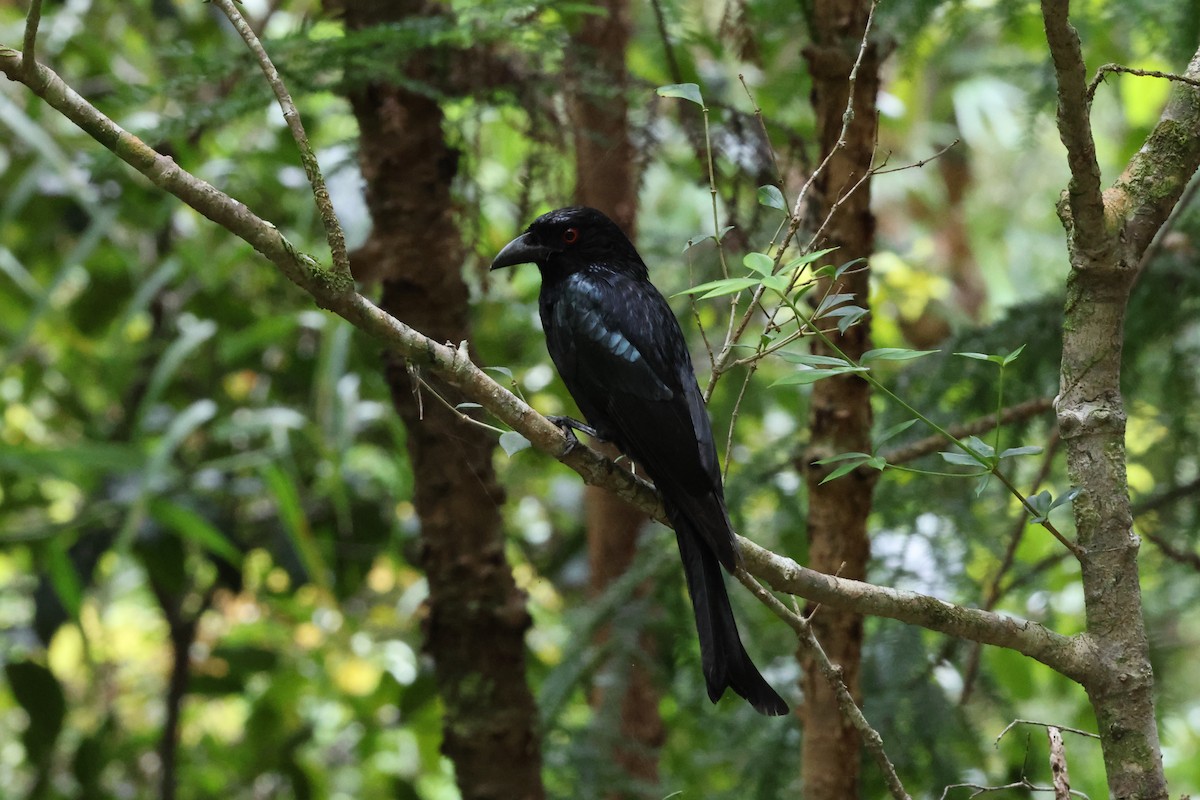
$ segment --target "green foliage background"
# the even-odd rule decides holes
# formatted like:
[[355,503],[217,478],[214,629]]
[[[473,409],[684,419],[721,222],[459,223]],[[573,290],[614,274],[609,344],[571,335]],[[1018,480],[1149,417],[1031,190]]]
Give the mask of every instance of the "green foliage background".
[[[197,621],[190,690],[180,727],[180,798],[455,797],[452,772],[439,754],[440,714],[429,663],[420,655],[424,579],[412,563],[416,526],[403,430],[389,409],[377,345],[314,305],[234,238],[152,187],[18,86],[0,85],[0,644],[0,784],[15,797],[154,797],[170,654],[168,618]],[[923,159],[957,138],[952,154],[971,171],[961,214],[987,299],[978,319],[963,311],[938,246],[949,205],[938,163],[876,177],[873,190],[880,231],[873,302],[876,346],[906,347],[905,325],[930,312],[953,331],[940,356],[882,367],[897,393],[947,425],[994,411],[996,369],[949,353],[1026,351],[1005,374],[1006,401],[1054,395],[1066,254],[1053,206],[1068,175],[1054,126],[1052,80],[1036,7],[1028,4],[885,3],[877,25],[897,46],[886,75],[880,149],[896,167]],[[537,278],[529,267],[499,281],[485,272],[490,256],[538,211],[567,202],[573,180],[557,79],[566,34],[587,4],[456,1],[456,22],[407,26],[350,37],[311,2],[288,3],[273,13],[264,38],[299,104],[353,247],[369,230],[355,159],[355,122],[337,89],[358,74],[400,79],[396,56],[417,44],[495,48],[528,68],[528,86],[441,97],[463,162],[458,193],[479,352],[543,414],[572,411],[535,327]],[[585,700],[599,660],[589,633],[604,619],[616,621],[610,649],[636,657],[639,631],[651,630],[659,648],[667,730],[660,793],[715,799],[795,796],[800,733],[789,720],[764,720],[732,699],[712,708],[701,689],[690,617],[668,532],[648,531],[638,571],[597,602],[586,603],[580,481],[549,458],[497,450],[514,573],[531,598],[530,679],[542,707],[547,786],[555,797],[598,798],[621,785],[603,743],[618,731]],[[637,3],[633,111],[644,169],[639,247],[667,295],[720,275],[711,242],[684,250],[685,241],[712,231],[706,174],[685,132],[693,107],[654,96],[655,85],[697,81],[712,109],[721,204],[731,263],[767,244],[780,216],[755,202],[757,186],[777,182],[739,73],[762,110],[790,199],[813,160],[805,4],[755,0],[722,15],[715,4],[678,0],[661,4],[680,75],[672,75],[651,9]],[[123,125],[277,225],[305,251],[323,253],[323,239],[291,139],[249,57],[213,7],[197,2],[83,3],[48,4],[39,53],[80,92]],[[1197,503],[1197,212],[1186,208],[1139,283],[1128,322],[1129,473],[1140,530],[1193,557],[1190,565],[1149,544],[1142,551],[1145,602],[1158,680],[1166,772],[1175,792],[1200,789],[1200,701],[1189,682],[1200,636]],[[1016,717],[1094,728],[1085,696],[1065,679],[1007,650],[984,649],[969,704],[958,703],[971,648],[895,622],[870,622],[864,706],[912,792],[933,797],[951,783],[1046,782],[1045,746],[1034,728],[991,741]],[[887,472],[877,491],[872,580],[976,605],[1022,519],[1012,497],[962,480]],[[768,387],[794,367],[779,358],[756,374],[736,417],[728,491],[737,527],[759,543],[804,562],[804,500],[795,460],[803,447],[806,387]],[[1085,3],[1073,11],[1089,63],[1178,70],[1200,34],[1197,2]],[[998,609],[1073,633],[1082,625],[1082,599],[1072,564],[1042,531],[1023,535]],[[1109,77],[1094,106],[1102,169],[1110,181],[1153,124],[1169,89],[1152,78]],[[742,628],[776,686],[798,677],[789,630],[735,591]],[[1096,798],[1105,792],[1098,745],[1069,738],[1073,785]],[[1005,431],[1002,446],[1048,443],[1050,415]],[[728,430],[741,378],[729,376],[712,401],[717,431]],[[24,10],[0,5],[0,42],[20,42]],[[722,329],[728,306],[700,300],[693,311],[709,333]],[[1036,456],[1016,466],[1017,485],[1027,485],[1040,467]],[[1056,495],[1067,491],[1059,458],[1045,483]],[[905,418],[900,410],[879,404],[880,431]],[[876,771],[866,765],[867,796],[883,793]],[[654,575],[655,594],[636,598],[632,586]],[[1155,506],[1170,489],[1191,486],[1191,494]],[[682,319],[694,313],[686,298],[674,299]]]

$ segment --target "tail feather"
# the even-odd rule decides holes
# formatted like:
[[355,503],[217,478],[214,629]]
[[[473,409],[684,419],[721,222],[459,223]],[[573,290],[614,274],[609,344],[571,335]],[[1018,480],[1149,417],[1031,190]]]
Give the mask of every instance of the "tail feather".
[[760,674],[741,642],[724,582],[720,562],[688,520],[675,516],[675,529],[689,593],[693,606],[701,652],[702,666],[710,699],[715,704],[727,687],[748,701],[761,714],[775,716],[786,714],[789,707]]

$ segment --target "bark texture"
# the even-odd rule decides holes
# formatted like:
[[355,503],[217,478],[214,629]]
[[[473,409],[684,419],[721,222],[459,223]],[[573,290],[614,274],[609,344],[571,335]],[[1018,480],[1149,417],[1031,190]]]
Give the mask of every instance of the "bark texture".
[[[817,0],[813,5],[813,44],[804,51],[813,81],[813,100],[820,140],[821,159],[833,153],[824,173],[817,179],[813,217],[818,226],[842,197],[846,199],[829,221],[821,247],[838,246],[838,262],[869,256],[873,250],[875,222],[870,210],[870,182],[854,187],[870,170],[875,139],[879,60],[879,48],[869,43],[853,85],[848,80],[860,49],[871,3],[862,0]],[[868,383],[855,376],[842,376],[813,384],[809,424],[810,446],[805,458],[809,507],[807,523],[811,569],[863,581],[870,552],[867,524],[877,472],[862,470],[821,486],[828,469],[813,464],[817,459],[847,451],[868,452],[872,417]],[[859,796],[860,741],[857,732],[840,712],[836,693],[809,658],[802,657],[804,702],[799,711],[804,733],[801,766],[807,800],[842,800]],[[812,629],[832,662],[842,668],[844,683],[861,706],[860,680],[863,633],[862,616],[835,608],[821,607],[812,619]],[[869,317],[833,340],[855,360],[870,347]],[[857,306],[868,307],[868,270],[845,275],[831,291],[855,293]],[[853,117],[843,134],[843,120],[853,88]],[[832,356],[817,342],[813,352]]]
[[[631,33],[628,0],[603,0],[599,5],[605,14],[581,14],[578,27],[573,31],[568,63],[576,179],[575,203],[597,208],[612,218],[632,240],[636,241],[637,180],[627,116],[628,74],[624,60]],[[620,696],[614,696],[598,685],[592,690],[592,704],[598,708],[617,703],[616,715],[620,722],[613,758],[633,784],[658,795],[658,751],[666,736],[659,710],[659,694],[649,659],[656,652],[650,635],[641,636],[640,649],[649,657],[630,666]],[[585,494],[591,596],[597,597],[630,568],[636,556],[638,533],[649,520],[648,516],[607,490],[589,485]],[[601,643],[610,636],[607,625],[597,633]],[[614,458],[618,451],[608,445],[601,450]]]
[[[414,503],[421,522],[420,559],[430,586],[425,648],[435,662],[437,683],[445,705],[443,752],[453,761],[462,797],[474,800],[508,800],[543,797],[536,709],[526,681],[524,636],[530,620],[505,558],[500,508],[504,497],[493,472],[494,437],[453,415],[426,390],[417,390],[402,357],[390,356],[386,366],[394,404],[404,422],[415,481]],[[360,160],[374,226],[369,242],[356,254],[356,261],[369,260],[371,273],[382,277],[381,307],[397,318],[409,320],[436,341],[470,342],[468,291],[460,272],[465,254],[450,192],[459,156],[443,139],[441,108],[428,94],[384,83],[350,86],[349,96],[360,128]],[[345,3],[346,26],[354,30],[433,13],[419,2],[357,2]],[[442,75],[438,53],[419,51],[408,57],[406,75],[417,84],[437,85]],[[428,374],[424,378],[452,405],[465,399],[458,390]]]

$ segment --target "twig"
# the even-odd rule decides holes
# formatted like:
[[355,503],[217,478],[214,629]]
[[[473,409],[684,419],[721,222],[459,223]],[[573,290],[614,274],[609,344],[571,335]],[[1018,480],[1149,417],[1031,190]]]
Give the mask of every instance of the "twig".
[[891,795],[898,800],[911,800],[885,751],[882,737],[870,724],[854,700],[842,678],[842,669],[831,662],[813,633],[809,621],[789,609],[740,566],[735,572],[735,576],[765,605],[795,631],[800,648],[812,658],[835,693],[843,716],[858,732],[865,746],[874,758],[882,773]]
[[[946,446],[947,439],[939,434],[934,434],[883,453],[889,464],[902,464],[939,451]],[[999,416],[1001,424],[1008,424],[1034,417],[1052,408],[1053,404],[1052,398],[1040,397],[1004,409]],[[997,415],[990,415],[946,428],[954,438],[960,439],[973,435],[978,435],[992,430],[996,427]]]
[[[776,252],[774,270],[778,271],[783,256],[799,228],[803,218],[801,212],[808,193],[818,177],[824,172],[836,153],[845,148],[847,131],[854,116],[853,106],[858,70],[865,56],[877,3],[873,1],[869,10],[857,56],[848,78],[848,94],[847,105],[837,142],[804,183],[795,201],[786,233]],[[737,325],[731,323],[724,343],[716,359],[716,364],[704,392],[705,403],[710,400],[716,384],[728,365],[734,344],[738,342],[752,318],[766,288],[760,285],[754,292],[751,300]]]
[[213,0],[214,4],[224,13],[257,59],[263,72],[277,99],[288,127],[295,141],[321,217],[335,270],[349,276],[350,266],[344,235],[331,201],[319,164],[306,135],[299,113],[282,79],[252,28],[234,6],[234,0]]
[[[1025,778],[1008,784],[993,786],[985,786],[973,783],[959,783],[946,786],[939,800],[945,800],[950,790],[960,788],[967,788],[975,790],[968,797],[973,798],[987,793],[1017,789],[1022,789],[1032,792],[1053,792],[1055,787],[1039,786]],[[1070,789],[1070,795],[1088,800],[1088,796],[1082,792]]]
[[[982,609],[990,611],[994,609],[1002,596],[1001,583],[1015,562],[1015,553],[1029,524],[1028,513],[1022,508],[1017,511],[1004,555],[984,594]],[[1056,430],[1045,448],[1038,472],[1030,485],[1030,494],[1037,492],[1042,483],[1046,481],[1052,468],[1061,440]],[[982,646],[974,642],[969,655],[963,677],[963,687],[959,700],[959,704],[966,704],[970,697],[978,671]]]
[[23,41],[23,50],[24,70],[26,77],[32,79],[36,73],[36,43],[42,10],[42,0],[31,0],[30,9],[27,15]]
[[1094,99],[1094,95],[1099,85],[1103,82],[1106,73],[1123,73],[1137,76],[1161,78],[1194,86],[1200,87],[1200,80],[1182,75],[1153,70],[1136,69],[1113,63],[1100,66],[1086,90],[1087,103],[1090,107]]
[[1097,734],[1084,730],[1061,725],[1056,723],[1048,723],[1025,719],[1013,719],[1000,733],[994,741],[994,745],[998,745],[1000,740],[1010,731],[1019,725],[1029,725],[1047,728],[1051,727],[1078,735],[1099,740],[1101,737]]
[[1156,545],[1165,556],[1174,561],[1200,572],[1200,553],[1185,550],[1178,547],[1157,534],[1142,531],[1142,535]]
[[922,168],[931,162],[938,159],[960,143],[961,139],[956,139],[936,152],[926,158],[919,161],[898,167],[890,168],[882,168],[873,170],[873,174],[877,175],[888,174],[915,168]]

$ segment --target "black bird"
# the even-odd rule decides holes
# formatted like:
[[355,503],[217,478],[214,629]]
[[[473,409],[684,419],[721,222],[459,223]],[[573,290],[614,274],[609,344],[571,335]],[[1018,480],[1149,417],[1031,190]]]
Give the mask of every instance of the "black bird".
[[650,283],[647,268],[633,245],[615,223],[596,209],[571,206],[546,213],[502,249],[491,265],[492,270],[525,263],[536,263],[542,276],[539,305],[548,350],[564,382],[591,427],[566,418],[554,418],[572,436],[571,427],[613,443],[648,474],[662,494],[665,510],[674,527],[695,615],[708,694],[714,704],[729,686],[763,715],[787,714],[788,706],[760,674],[741,643],[720,568],[733,571],[740,557],[724,500],[721,474],[711,426],[681,328],[663,295]]

